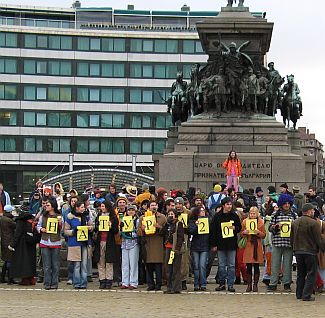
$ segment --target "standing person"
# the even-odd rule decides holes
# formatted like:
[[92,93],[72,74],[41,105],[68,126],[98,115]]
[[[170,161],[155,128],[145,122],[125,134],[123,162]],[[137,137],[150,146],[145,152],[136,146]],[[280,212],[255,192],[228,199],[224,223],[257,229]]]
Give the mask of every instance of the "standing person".
[[225,285],[227,280],[228,291],[235,292],[234,286],[235,276],[235,264],[237,244],[237,235],[241,230],[241,224],[238,215],[234,212],[231,198],[227,197],[221,201],[222,206],[222,210],[213,217],[210,228],[211,232],[210,239],[210,245],[213,251],[217,251],[219,262],[219,287],[216,287],[216,291],[221,291],[226,289]]
[[257,188],[256,186],[255,193],[257,206],[260,214],[262,214],[262,207],[265,202],[265,197],[264,197],[262,188],[258,186]]
[[157,191],[157,197],[156,201],[158,205],[158,212],[162,213],[166,215],[165,205],[165,201],[166,201],[168,197],[168,193],[166,189],[162,188],[158,188]]
[[296,298],[305,301],[313,301],[316,299],[312,295],[317,273],[317,254],[320,249],[323,253],[325,250],[325,240],[321,234],[321,228],[318,222],[314,218],[314,207],[312,203],[307,203],[303,206],[302,211],[303,215],[293,222],[291,232],[291,242],[297,262],[297,275]]
[[[73,279],[73,285],[75,289],[86,289],[87,285],[87,263],[88,257],[89,231],[93,231],[93,226],[89,216],[84,213],[86,209],[84,202],[79,201],[75,204],[75,208],[71,210],[67,217],[64,228],[64,232],[68,237],[68,253],[67,260],[72,261],[74,266]],[[79,241],[77,237],[78,227],[81,226],[88,226],[88,241]]]
[[117,188],[116,190],[116,185],[113,183],[109,185],[109,191],[106,195],[105,198],[105,200],[109,200],[114,206],[117,196],[118,198]]
[[[259,217],[259,211],[257,207],[250,207],[248,218],[242,222],[242,230],[241,234],[247,237],[247,241],[246,246],[244,251],[243,260],[247,267],[247,287],[246,292],[258,292],[258,283],[260,276],[260,272],[259,265],[263,263],[263,248],[262,239],[264,239],[266,234],[264,225],[264,221]],[[256,227],[252,232],[250,229],[250,220],[256,220]],[[254,268],[254,281],[253,278],[253,266]],[[252,287],[252,280],[253,282],[253,290]]]
[[1,258],[4,263],[3,263],[1,275],[1,283],[6,283],[5,277],[8,272],[8,284],[13,283],[13,279],[10,276],[10,267],[13,255],[13,251],[8,249],[8,246],[13,246],[13,241],[16,225],[16,224],[13,218],[12,211],[15,209],[10,205],[6,205],[4,208],[4,213],[0,220],[1,247]]
[[167,221],[162,230],[162,234],[164,235],[164,239],[166,251],[165,261],[166,263],[167,285],[167,290],[163,293],[170,294],[177,294],[181,293],[182,286],[181,281],[181,271],[182,253],[185,251],[181,248],[184,246],[184,232],[183,223],[178,220],[179,212],[175,209],[173,210],[169,210],[168,214]]
[[215,213],[215,209],[221,204],[221,200],[226,197],[222,192],[221,194],[222,189],[220,185],[218,184],[216,184],[213,189],[213,191],[208,198],[207,209],[208,207],[209,215],[210,219],[212,219]]
[[308,189],[308,192],[306,200],[307,203],[312,203],[315,207],[315,209],[319,212],[323,211],[322,210],[322,207],[324,202],[321,197],[317,195],[317,191],[316,187],[311,185]]
[[132,216],[133,230],[129,232],[123,232],[123,225],[126,225],[124,220],[121,223],[121,228],[122,242],[121,246],[122,250],[122,283],[121,288],[124,289],[128,288],[132,290],[138,288],[138,272],[139,250],[138,237],[137,232],[139,225],[139,219],[136,213],[138,208],[134,205],[129,205],[126,212],[124,216]]
[[287,222],[291,223],[297,218],[297,214],[293,212],[291,207],[293,203],[293,197],[288,194],[281,194],[278,200],[277,204],[279,208],[277,212],[273,212],[269,226],[269,230],[272,234],[272,266],[271,271],[272,273],[270,283],[267,290],[270,291],[276,291],[278,282],[278,277],[281,267],[281,261],[283,261],[283,278],[284,290],[287,292],[291,292],[292,273],[292,265],[293,253],[292,246],[290,241],[290,237],[286,236],[284,232],[284,227],[288,232],[290,229],[290,225],[282,222]]
[[191,253],[193,258],[194,284],[194,291],[199,291],[197,290],[206,291],[206,274],[207,264],[209,253],[209,234],[199,234],[198,229],[199,219],[207,216],[204,208],[196,207],[192,209],[192,213],[189,222],[189,234],[192,235],[191,248]]
[[[51,289],[57,289],[59,280],[59,271],[61,240],[62,218],[58,211],[57,206],[57,201],[53,201],[49,200],[46,204],[45,209],[45,213],[40,216],[37,226],[37,230],[41,235],[41,240],[39,246],[41,250],[42,259],[44,276],[44,289],[48,290]],[[57,225],[54,223],[50,226],[49,230],[55,233],[47,233],[47,223],[50,218],[57,220]]]
[[11,205],[11,201],[8,192],[4,191],[4,188],[2,183],[0,183],[0,214],[1,216],[4,211],[4,207],[7,205]]
[[41,204],[41,199],[40,192],[36,191],[35,191],[33,195],[31,201],[30,199],[29,207],[30,213],[31,213],[35,216],[39,211]]
[[239,177],[241,177],[242,173],[242,166],[240,161],[237,157],[237,155],[235,151],[230,151],[227,159],[223,162],[223,166],[226,170],[227,180],[227,188],[232,187],[234,188],[236,192],[238,192],[239,182]]
[[[143,216],[141,216],[139,221],[140,225],[138,231],[138,235],[145,238],[146,262],[147,277],[148,291],[156,290],[157,291],[161,290],[162,280],[162,275],[163,253],[164,252],[163,245],[163,239],[161,231],[167,221],[166,217],[162,214],[157,211],[158,207],[156,201],[151,201],[149,207],[149,211]],[[145,234],[145,224],[143,223],[143,219],[147,214],[152,214],[155,218],[155,233],[151,234]],[[156,275],[156,282],[154,279],[154,271]]]
[[143,183],[142,188],[142,193],[137,195],[134,202],[137,206],[140,206],[143,200],[155,201],[155,196],[149,192],[149,187],[148,183]]
[[[110,200],[106,200],[99,205],[100,211],[95,221],[95,242],[94,259],[94,263],[97,263],[98,268],[99,282],[100,284],[99,289],[111,289],[113,280],[113,265],[117,260],[118,254],[117,249],[118,249],[117,245],[115,241],[115,235],[119,233],[118,223],[118,219]],[[101,216],[109,216],[109,231],[101,231],[99,227],[99,220]]]

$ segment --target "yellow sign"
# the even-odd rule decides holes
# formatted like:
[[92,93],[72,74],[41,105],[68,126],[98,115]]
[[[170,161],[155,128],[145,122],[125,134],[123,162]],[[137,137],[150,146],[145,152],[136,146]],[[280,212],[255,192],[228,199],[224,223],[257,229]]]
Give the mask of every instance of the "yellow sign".
[[98,231],[104,231],[106,232],[110,230],[110,226],[109,221],[110,221],[109,216],[107,216],[101,215],[103,216],[99,216],[99,224]]
[[227,238],[234,237],[234,233],[233,229],[229,228],[233,226],[233,221],[229,221],[231,222],[225,222],[221,223],[222,238]]
[[186,213],[182,213],[178,218],[179,221],[182,222],[183,226],[183,228],[188,228],[188,214]]
[[77,241],[88,241],[88,226],[78,226],[77,229]]
[[58,232],[58,219],[56,218],[48,218],[47,220],[46,229],[46,233],[51,234],[57,234]]
[[133,217],[131,216],[124,216],[123,219],[123,225],[124,223],[122,230],[124,232],[132,232],[134,230],[134,226]]
[[198,234],[209,234],[209,223],[208,218],[199,218],[198,221]]
[[147,216],[143,217],[143,221],[142,224],[145,225],[145,234],[155,234],[156,230],[155,223],[156,223],[156,219],[154,215],[152,216]]
[[257,219],[246,219],[246,228],[248,232],[248,234],[255,234],[255,230],[257,230]]
[[168,265],[172,265],[173,263],[174,258],[175,254],[173,250],[172,252],[171,250],[170,255],[168,262]]
[[280,237],[285,238],[286,238],[290,237],[291,231],[291,222],[289,221],[285,222],[280,222],[281,225],[280,230]]

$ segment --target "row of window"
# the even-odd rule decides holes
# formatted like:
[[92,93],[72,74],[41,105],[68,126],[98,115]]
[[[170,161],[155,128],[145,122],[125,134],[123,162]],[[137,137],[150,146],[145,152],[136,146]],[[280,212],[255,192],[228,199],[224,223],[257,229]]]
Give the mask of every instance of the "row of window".
[[[23,147],[22,145],[23,152],[36,153],[87,153],[110,154],[122,154],[126,153],[137,154],[162,154],[165,147],[165,140],[138,140],[134,139],[123,140],[125,139],[103,138],[98,139],[92,138],[87,139],[85,138],[76,139],[62,138],[27,137],[23,139]],[[0,137],[0,152],[15,152],[19,151],[18,142],[14,137]]]
[[61,102],[79,102],[112,103],[133,103],[164,104],[166,99],[169,95],[170,89],[146,88],[132,88],[128,89],[120,88],[92,87],[94,88],[82,87],[52,86],[36,86],[26,85],[22,87],[22,97],[18,95],[17,85],[11,84],[0,84],[0,100],[15,100],[38,101]]
[[[23,126],[38,127],[58,127],[97,128],[127,128],[138,129],[142,128],[149,129],[168,129],[171,124],[171,116],[168,114],[133,114],[111,113],[70,113],[62,112],[24,111],[22,122]],[[17,126],[17,112],[12,110],[2,110],[0,113],[0,126]]]
[[170,79],[175,79],[178,70],[183,70],[184,78],[190,78],[190,72],[191,64],[184,64],[170,63],[166,64],[152,63],[132,63],[129,67],[129,72],[127,72],[127,63],[122,63],[116,62],[112,63],[80,62],[76,62],[76,67],[74,61],[64,60],[39,60],[26,59],[22,61],[22,67],[20,68],[18,59],[10,58],[0,58],[0,73],[13,74],[21,73],[29,75],[40,75],[63,76],[97,77],[111,77],[122,78],[126,77],[135,78],[147,78]]
[[0,47],[20,47],[19,43],[21,42],[23,48],[41,49],[62,50],[94,51],[105,52],[115,52],[158,53],[181,54],[179,53],[190,54],[203,54],[201,43],[199,40],[186,40],[154,39],[136,39],[114,38],[83,37],[77,36],[76,37],[61,35],[22,34],[21,33],[22,39],[19,39],[19,35],[16,33],[2,32],[0,35]]

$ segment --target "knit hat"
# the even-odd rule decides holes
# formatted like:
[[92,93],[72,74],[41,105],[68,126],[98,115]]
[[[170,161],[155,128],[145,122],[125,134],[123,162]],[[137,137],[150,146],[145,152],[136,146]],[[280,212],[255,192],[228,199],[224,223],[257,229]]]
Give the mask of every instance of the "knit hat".
[[281,194],[279,197],[278,201],[277,203],[279,207],[283,206],[284,204],[288,202],[291,205],[293,205],[293,199],[291,195],[287,194]]
[[3,209],[4,209],[4,211],[9,213],[13,211],[14,209],[14,207],[10,205],[5,205]]
[[315,208],[313,204],[311,203],[308,203],[304,204],[302,208],[302,212],[304,213],[310,210],[313,210]]
[[263,192],[262,188],[258,186],[257,188],[256,186],[255,193],[262,192]]
[[143,183],[142,188],[143,191],[148,190],[149,190],[149,186],[148,183]]
[[288,185],[285,183],[284,183],[280,185],[280,187],[288,189]]
[[181,197],[177,197],[174,202],[176,203],[174,204],[179,203],[183,205],[184,205],[184,199]]
[[128,205],[127,209],[130,210],[138,211],[137,210],[137,206],[135,205]]
[[214,186],[214,192],[221,192],[222,189],[220,185],[218,184]]
[[123,200],[127,203],[125,204],[128,204],[128,200],[125,196],[121,195],[119,195],[116,200],[116,205],[117,205],[119,201]]

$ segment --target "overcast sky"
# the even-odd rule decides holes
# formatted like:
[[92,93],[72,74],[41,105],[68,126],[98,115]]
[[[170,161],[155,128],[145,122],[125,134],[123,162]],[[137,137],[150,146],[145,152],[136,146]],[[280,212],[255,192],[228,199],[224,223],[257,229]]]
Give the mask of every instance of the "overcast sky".
[[[289,74],[294,74],[296,82],[299,86],[303,103],[303,116],[297,125],[308,127],[311,133],[316,133],[316,138],[325,145],[325,129],[323,122],[325,115],[325,94],[322,98],[320,94],[325,93],[325,84],[324,78],[321,74],[325,75],[325,43],[324,39],[325,29],[325,0],[302,1],[284,0],[245,0],[244,4],[250,7],[250,11],[265,12],[268,20],[275,23],[271,45],[268,55],[268,61],[274,61],[276,68],[283,77]],[[101,7],[111,7],[115,9],[126,9],[128,4],[133,4],[135,9],[156,10],[179,10],[185,3],[194,11],[219,11],[221,6],[226,6],[227,0],[169,0],[159,1],[137,0],[81,0],[82,7],[96,6]],[[70,7],[73,1],[55,0],[0,0],[0,3],[42,6]]]

